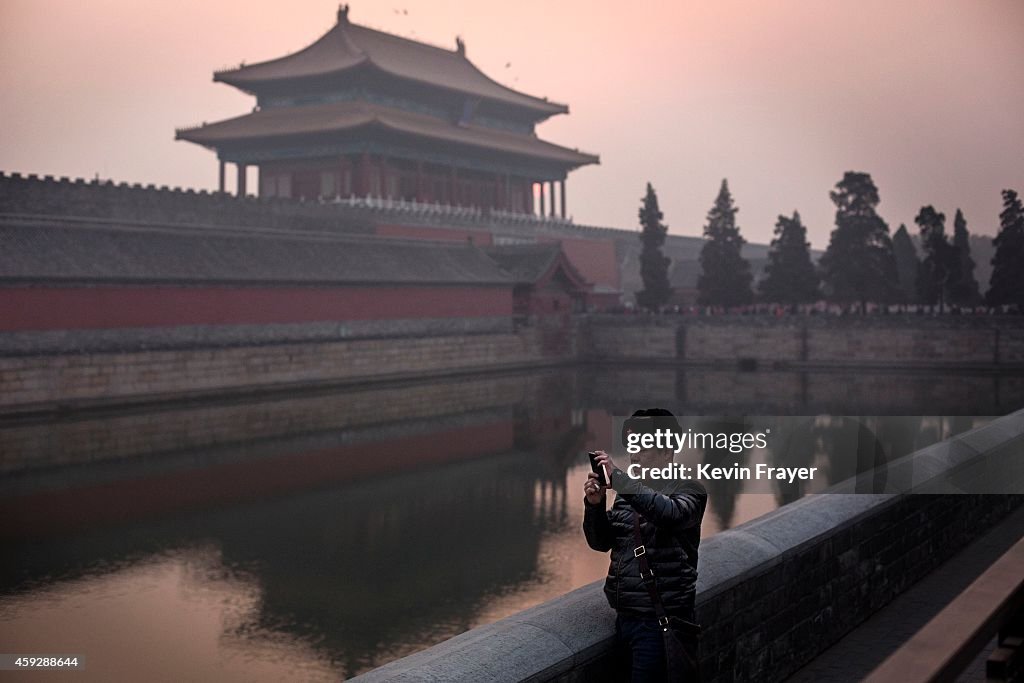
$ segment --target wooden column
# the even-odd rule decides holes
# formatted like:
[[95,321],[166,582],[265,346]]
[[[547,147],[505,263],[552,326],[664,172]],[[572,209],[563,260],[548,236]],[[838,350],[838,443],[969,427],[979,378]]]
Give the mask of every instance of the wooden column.
[[417,161],[416,174],[416,202],[426,202],[426,195],[424,186],[423,171],[423,164],[421,160]]
[[247,165],[240,163],[237,164],[237,196],[242,197],[246,196],[247,191],[246,188]]
[[221,194],[225,192],[225,188],[226,180],[225,182],[226,170],[226,163],[222,158],[219,162],[218,185],[218,190]]
[[511,192],[511,185],[510,174],[506,173],[504,178],[505,192],[504,194],[505,198],[505,203],[504,210],[508,211],[512,211]]
[[365,197],[369,195],[370,191],[369,173],[370,169],[369,156],[367,152],[362,152],[359,158],[358,176],[359,178],[359,189],[357,193],[358,196]]
[[385,155],[378,155],[378,171],[380,194],[380,198],[390,198],[389,191],[390,169],[388,159]]
[[545,185],[547,184],[542,181],[539,186],[539,214],[542,218],[546,215],[545,194]]
[[448,205],[455,206],[457,202],[457,171],[456,167],[452,167],[450,177],[450,187],[448,201]]
[[564,178],[559,181],[561,217],[564,219],[566,218],[566,182]]
[[555,186],[555,181],[548,181],[550,204],[549,215],[553,217],[556,215],[556,209]]

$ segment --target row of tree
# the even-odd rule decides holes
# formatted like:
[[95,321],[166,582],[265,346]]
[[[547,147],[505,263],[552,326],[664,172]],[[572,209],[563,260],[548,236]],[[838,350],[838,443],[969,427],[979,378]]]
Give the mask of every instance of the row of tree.
[[[1024,207],[1015,190],[1004,190],[999,234],[993,239],[995,252],[989,288],[983,298],[975,276],[966,221],[960,209],[955,214],[952,241],[946,236],[945,215],[929,205],[922,208],[914,220],[920,231],[921,259],[904,224],[890,237],[889,226],[876,212],[880,197],[870,174],[848,171],[829,195],[836,206],[835,226],[826,250],[816,266],[812,260],[806,230],[797,211],[791,217],[779,216],[764,272],[755,295],[750,264],[740,255],[744,240],[735,219],[737,210],[725,179],[708,215],[700,258],[701,272],[697,284],[699,304],[731,308],[761,301],[789,305],[825,300],[845,306],[859,304],[862,312],[869,304],[925,304],[944,310],[946,306],[1015,306],[1024,312]],[[667,232],[654,189],[649,183],[639,214],[642,230],[641,273],[644,289],[637,293],[638,306],[656,311],[670,301],[672,290],[668,276],[670,261],[661,251]]]

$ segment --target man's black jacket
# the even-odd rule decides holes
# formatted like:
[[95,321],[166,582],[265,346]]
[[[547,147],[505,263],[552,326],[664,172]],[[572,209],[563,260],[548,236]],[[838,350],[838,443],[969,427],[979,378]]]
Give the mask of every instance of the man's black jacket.
[[701,484],[693,480],[664,480],[653,482],[659,488],[651,488],[616,469],[612,474],[612,487],[618,494],[610,510],[605,511],[605,503],[592,505],[585,501],[584,532],[589,546],[598,551],[611,551],[611,560],[604,590],[610,605],[621,614],[645,617],[656,616],[649,593],[640,576],[639,562],[634,553],[636,545],[632,515],[634,510],[641,515],[641,532],[648,562],[654,574],[659,595],[667,613],[685,618],[692,618],[696,586],[700,526],[707,503],[707,492]]

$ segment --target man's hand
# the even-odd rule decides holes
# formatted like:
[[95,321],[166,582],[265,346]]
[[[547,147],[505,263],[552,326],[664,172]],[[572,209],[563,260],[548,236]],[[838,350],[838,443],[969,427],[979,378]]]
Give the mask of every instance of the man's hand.
[[587,502],[593,505],[599,505],[603,503],[605,499],[605,492],[608,486],[602,486],[598,480],[598,475],[593,472],[589,472],[587,481],[584,485],[584,490]]
[[609,454],[603,451],[596,451],[597,455],[595,458],[595,462],[599,465],[603,465],[606,471],[606,475],[609,479],[609,485],[612,474],[618,467]]

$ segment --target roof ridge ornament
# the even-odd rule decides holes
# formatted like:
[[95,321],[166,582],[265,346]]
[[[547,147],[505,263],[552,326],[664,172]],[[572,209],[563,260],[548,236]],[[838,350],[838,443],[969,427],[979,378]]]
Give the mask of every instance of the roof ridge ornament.
[[466,53],[466,49],[465,42],[462,37],[457,35],[456,38],[456,51],[458,55],[465,57]]
[[339,4],[337,12],[337,22],[339,23],[348,24],[349,22],[348,18],[349,6],[346,2],[345,4]]

